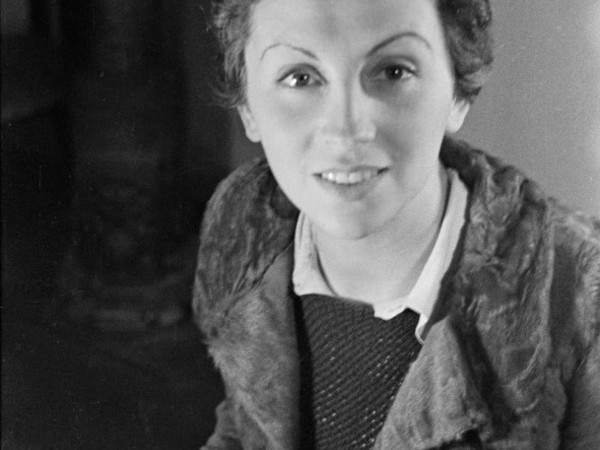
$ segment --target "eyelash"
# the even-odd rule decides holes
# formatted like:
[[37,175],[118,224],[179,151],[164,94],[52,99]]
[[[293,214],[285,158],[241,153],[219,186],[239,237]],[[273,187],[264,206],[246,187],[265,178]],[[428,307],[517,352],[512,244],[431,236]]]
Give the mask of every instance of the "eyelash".
[[[319,86],[324,84],[323,78],[312,68],[297,68],[288,72],[277,81],[289,88],[295,89]],[[405,64],[386,64],[375,68],[372,72],[372,78],[377,81],[389,81],[394,83],[408,80],[417,74],[416,69],[412,68]]]
[[[313,86],[319,86],[322,84],[321,77],[312,70],[308,68],[304,68],[300,69],[295,69],[287,73],[282,77],[280,78],[279,82],[290,88],[301,88]],[[299,77],[303,77],[309,81],[305,84],[299,85],[297,83],[302,81],[297,80]]]
[[375,70],[375,79],[380,79],[381,76],[386,80],[395,82],[404,81],[416,75],[416,70],[406,65],[402,64],[389,64]]

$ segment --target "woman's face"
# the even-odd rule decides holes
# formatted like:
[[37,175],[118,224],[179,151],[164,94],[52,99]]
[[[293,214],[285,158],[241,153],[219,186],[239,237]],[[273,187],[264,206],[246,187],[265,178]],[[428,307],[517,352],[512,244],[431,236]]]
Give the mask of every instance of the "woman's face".
[[247,75],[246,104],[239,108],[248,137],[255,142],[261,142],[274,175],[286,195],[323,232],[339,238],[357,239],[376,233],[395,220],[401,220],[403,210],[411,203],[428,201],[422,194],[439,173],[438,156],[444,133],[458,131],[469,106],[454,99],[454,81],[441,25],[433,0],[261,0],[254,8],[251,19],[251,31],[245,51]]

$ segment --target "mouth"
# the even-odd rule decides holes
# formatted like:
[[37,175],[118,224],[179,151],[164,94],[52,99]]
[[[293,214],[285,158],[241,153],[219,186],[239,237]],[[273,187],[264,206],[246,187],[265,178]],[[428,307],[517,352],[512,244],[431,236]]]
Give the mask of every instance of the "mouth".
[[325,181],[338,185],[344,185],[346,186],[357,185],[368,181],[387,171],[387,168],[378,169],[376,168],[359,168],[361,169],[345,170],[329,170],[315,174],[319,178]]

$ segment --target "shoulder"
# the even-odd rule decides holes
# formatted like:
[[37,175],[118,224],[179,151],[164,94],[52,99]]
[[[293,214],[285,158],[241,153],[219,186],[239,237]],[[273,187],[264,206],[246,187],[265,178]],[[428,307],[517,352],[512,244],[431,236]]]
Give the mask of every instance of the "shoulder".
[[[543,234],[551,233],[558,250],[581,250],[585,253],[596,254],[600,245],[600,219],[572,209],[546,194],[535,182],[520,170],[506,163],[499,158],[492,156],[461,141],[445,140],[441,156],[445,165],[456,169],[471,194],[470,210],[472,216],[482,216],[486,223],[492,222],[505,228],[524,225]],[[508,235],[501,229],[498,238]]]
[[[578,339],[584,349],[590,346],[599,339],[600,333],[600,219],[569,209],[555,200],[551,200],[550,216],[553,227],[554,254],[553,275],[553,299],[557,317],[557,321],[563,322],[569,317],[578,333]],[[568,310],[572,314],[565,314]]]
[[200,244],[195,279],[192,305],[197,318],[201,316],[203,320],[227,310],[239,295],[249,290],[259,282],[267,269],[292,240],[297,213],[295,209],[280,190],[265,160],[261,158],[241,166],[220,183],[206,208],[200,234]]
[[[516,290],[524,289],[523,295],[530,294],[531,299],[538,298],[538,313],[550,310],[550,326],[570,334],[570,330],[578,330],[580,348],[584,348],[598,336],[600,317],[600,220],[568,208],[545,193],[538,184],[518,169],[463,142],[446,140],[440,156],[445,165],[456,169],[469,191],[468,225],[464,244],[465,260],[470,261],[473,270],[480,275],[482,271],[495,277],[500,267],[507,279],[514,281]],[[523,308],[530,307],[537,302],[522,303]],[[544,305],[543,298],[548,298],[550,303]],[[569,328],[564,328],[566,322],[570,322]]]
[[557,245],[566,250],[583,251],[584,254],[595,255],[597,256],[600,251],[600,218],[596,217],[571,209],[554,199],[550,199],[550,217],[555,229]]

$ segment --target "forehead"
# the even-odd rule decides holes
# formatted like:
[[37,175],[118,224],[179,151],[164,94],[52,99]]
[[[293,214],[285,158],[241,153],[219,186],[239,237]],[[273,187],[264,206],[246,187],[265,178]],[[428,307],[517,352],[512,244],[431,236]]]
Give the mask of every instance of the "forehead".
[[262,0],[254,6],[251,17],[251,26],[250,41],[259,46],[269,45],[276,41],[290,41],[316,45],[327,43],[343,42],[354,46],[364,44],[368,46],[399,32],[412,31],[432,41],[439,40],[443,34],[436,9],[433,0]]

